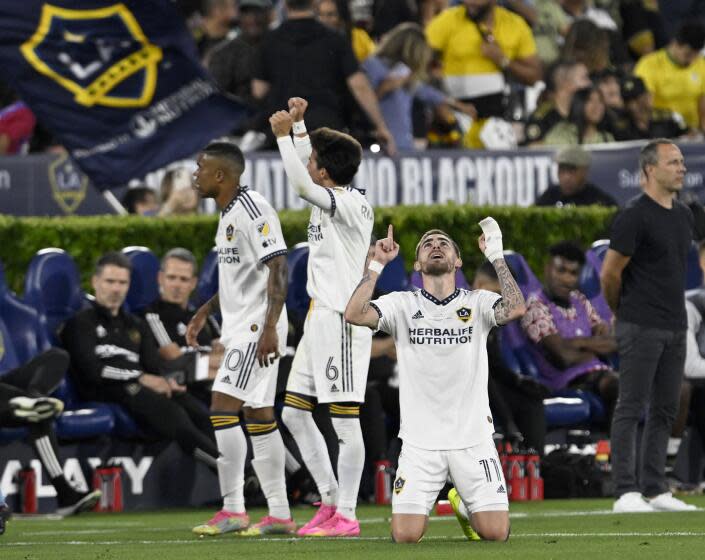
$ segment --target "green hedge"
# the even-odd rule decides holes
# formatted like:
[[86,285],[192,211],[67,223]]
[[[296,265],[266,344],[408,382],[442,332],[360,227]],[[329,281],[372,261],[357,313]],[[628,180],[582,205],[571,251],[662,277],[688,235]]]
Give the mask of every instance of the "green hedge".
[[[77,260],[85,287],[87,287],[94,262],[101,253],[131,245],[146,245],[159,255],[172,247],[181,246],[191,249],[200,261],[213,245],[217,221],[215,216],[178,217],[164,219],[133,217],[16,218],[0,215],[0,260],[4,264],[7,281],[12,289],[21,294],[26,266],[36,251],[46,247],[62,247]],[[599,208],[569,208],[561,209],[463,206],[450,204],[441,206],[394,207],[377,209],[375,231],[379,235],[386,235],[387,224],[392,223],[408,268],[413,262],[415,246],[421,233],[432,228],[444,229],[459,243],[464,257],[464,268],[469,277],[483,259],[476,244],[480,232],[478,221],[489,215],[497,219],[503,232],[504,246],[522,253],[536,272],[542,268],[547,246],[564,239],[576,240],[586,246],[593,241],[606,236],[614,210]],[[285,211],[280,214],[284,235],[289,246],[306,240],[308,211]]]

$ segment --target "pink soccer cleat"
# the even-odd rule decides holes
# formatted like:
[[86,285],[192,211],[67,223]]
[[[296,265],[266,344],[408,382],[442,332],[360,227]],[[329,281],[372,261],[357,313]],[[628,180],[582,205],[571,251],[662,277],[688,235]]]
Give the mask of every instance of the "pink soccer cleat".
[[346,518],[341,514],[336,512],[334,516],[309,532],[307,536],[328,537],[356,537],[360,535],[360,526],[359,521]]
[[312,519],[297,531],[297,535],[302,536],[307,536],[320,525],[332,518],[336,512],[336,506],[321,504],[317,512]]
[[294,534],[296,531],[296,524],[291,518],[287,519],[276,518],[271,516],[265,516],[257,523],[244,530],[236,532],[235,535],[239,537],[248,537],[265,535],[288,534]]

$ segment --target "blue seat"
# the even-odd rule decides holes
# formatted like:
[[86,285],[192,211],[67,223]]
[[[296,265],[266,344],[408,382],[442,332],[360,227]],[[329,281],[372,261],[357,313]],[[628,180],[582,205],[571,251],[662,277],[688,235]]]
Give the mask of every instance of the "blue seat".
[[59,326],[83,307],[85,301],[80,281],[80,275],[75,262],[71,256],[63,250],[58,248],[47,248],[38,251],[29,263],[26,274],[24,288],[24,302],[35,309],[39,315],[41,320],[45,321],[49,340],[53,344],[58,344],[58,339],[56,333]]
[[405,269],[403,257],[400,254],[385,266],[383,271],[377,281],[376,288],[381,294],[386,294],[397,291],[403,291],[409,289],[409,279]]
[[125,303],[126,308],[133,313],[139,313],[156,300],[159,296],[158,282],[157,278],[160,267],[160,261],[148,247],[131,246],[123,249],[122,253],[130,260],[132,267],[130,286]]
[[[456,287],[462,289],[470,290],[471,288],[462,270],[458,269],[456,272],[455,277]],[[420,289],[423,288],[423,284],[421,274],[417,271],[413,271],[410,276],[409,283],[412,288],[416,288]]]
[[202,265],[196,289],[196,305],[201,306],[213,297],[218,291],[219,286],[218,263],[218,258],[217,249],[213,248],[206,256]]
[[[570,394],[554,396],[544,400],[544,413],[548,428],[555,428],[586,423],[591,419],[591,409],[589,401],[584,398],[576,390]],[[500,341],[501,353],[506,365],[516,373],[539,379],[538,368],[528,347],[529,343],[518,324],[514,322],[503,327]]]
[[526,297],[532,293],[542,289],[541,283],[535,275],[522,255],[512,250],[504,250],[504,258],[511,270],[517,283],[523,294]]
[[296,245],[290,250],[287,256],[288,272],[288,290],[286,302],[287,310],[292,320],[296,322],[304,322],[310,303],[310,298],[306,290],[307,276],[307,268],[309,252],[308,244],[304,242]]
[[699,288],[703,285],[703,278],[702,269],[700,268],[699,255],[697,244],[692,242],[687,257],[687,261],[686,284],[685,289],[688,290]]
[[46,321],[41,318],[35,309],[21,302],[13,292],[9,290],[5,282],[3,265],[0,261],[0,315],[6,323],[19,363],[24,363],[50,347],[48,332],[46,325]]

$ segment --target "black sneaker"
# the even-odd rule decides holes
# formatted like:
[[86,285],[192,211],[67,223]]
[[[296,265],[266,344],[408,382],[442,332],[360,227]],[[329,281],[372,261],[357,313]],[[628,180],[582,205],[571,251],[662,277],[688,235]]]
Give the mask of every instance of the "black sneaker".
[[69,505],[57,508],[56,513],[64,517],[91,510],[98,502],[102,496],[102,492],[99,490],[94,490],[82,495],[80,495],[77,501]]
[[0,507],[0,535],[4,534],[6,526],[6,521],[10,519],[11,515],[11,510],[7,505],[3,503]]

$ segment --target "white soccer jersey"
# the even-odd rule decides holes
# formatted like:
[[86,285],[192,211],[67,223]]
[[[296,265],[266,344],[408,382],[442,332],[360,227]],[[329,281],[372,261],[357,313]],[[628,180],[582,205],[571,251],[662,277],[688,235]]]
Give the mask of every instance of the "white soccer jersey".
[[331,210],[324,210],[316,206],[312,207],[308,229],[308,237],[309,249],[307,291],[315,304],[343,313],[352,293],[362,278],[372,232],[374,213],[362,190],[350,187],[338,187],[326,190],[330,196],[332,205]]
[[488,378],[487,336],[491,328],[495,326],[494,307],[500,298],[496,293],[483,290],[470,291],[459,289],[441,302],[423,290],[391,293],[371,302],[380,315],[379,329],[391,335],[395,340],[399,370],[401,426],[399,436],[405,443],[427,450],[446,450],[468,448],[487,440],[494,431],[487,390]]
[[[264,323],[268,303],[267,292],[269,269],[265,263],[275,256],[286,255],[287,251],[277,213],[260,194],[242,188],[237,197],[221,211],[215,242],[218,254],[219,294],[221,314],[223,319],[221,341],[226,348],[232,343],[259,339]],[[287,321],[285,307],[279,319],[279,324]]]

